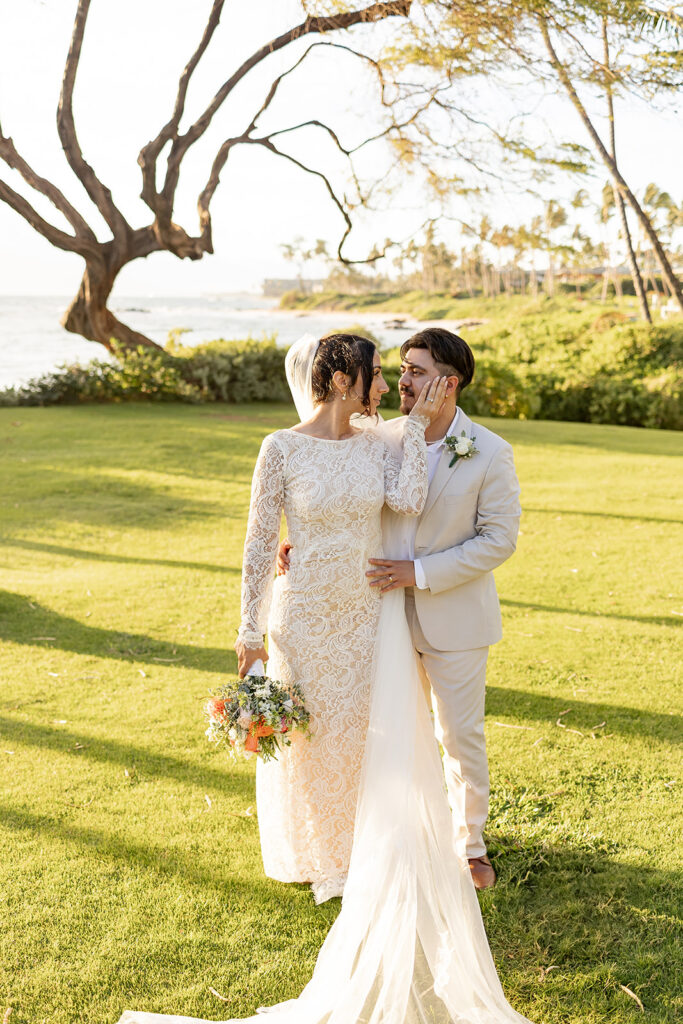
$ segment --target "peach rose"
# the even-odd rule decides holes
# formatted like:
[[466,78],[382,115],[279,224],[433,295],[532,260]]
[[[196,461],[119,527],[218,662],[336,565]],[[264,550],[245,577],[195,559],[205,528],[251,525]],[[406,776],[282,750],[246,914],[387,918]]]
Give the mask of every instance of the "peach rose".
[[207,711],[210,718],[217,719],[223,717],[225,710],[225,701],[218,697],[212,697],[207,704]]

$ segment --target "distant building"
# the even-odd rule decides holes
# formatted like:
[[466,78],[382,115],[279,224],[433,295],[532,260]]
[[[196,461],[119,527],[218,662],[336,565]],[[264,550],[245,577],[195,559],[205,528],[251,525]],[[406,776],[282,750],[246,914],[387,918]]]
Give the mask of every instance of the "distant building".
[[564,266],[557,270],[555,275],[558,280],[565,281],[570,281],[580,278],[592,278],[597,281],[603,278],[605,274],[619,277],[630,278],[630,271],[629,267],[625,265],[615,267],[601,266],[579,267],[568,268]]
[[285,293],[294,290],[308,294],[318,293],[323,291],[324,285],[324,279],[314,279],[299,278],[295,279],[264,279],[262,287],[264,296],[269,297],[279,297]]

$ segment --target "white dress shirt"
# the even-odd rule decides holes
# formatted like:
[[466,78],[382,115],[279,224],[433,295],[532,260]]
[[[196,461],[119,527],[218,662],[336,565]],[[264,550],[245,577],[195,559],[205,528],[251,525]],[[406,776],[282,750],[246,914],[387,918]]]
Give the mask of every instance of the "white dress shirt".
[[[460,412],[456,406],[456,412],[453,420],[442,438],[432,442],[427,442],[427,457],[428,479],[431,485],[444,447],[445,437],[455,435]],[[412,533],[411,553],[407,557],[413,558],[415,575],[415,586],[421,589],[427,589],[426,577],[420,559],[414,559],[414,540],[417,524],[415,520],[415,528]]]

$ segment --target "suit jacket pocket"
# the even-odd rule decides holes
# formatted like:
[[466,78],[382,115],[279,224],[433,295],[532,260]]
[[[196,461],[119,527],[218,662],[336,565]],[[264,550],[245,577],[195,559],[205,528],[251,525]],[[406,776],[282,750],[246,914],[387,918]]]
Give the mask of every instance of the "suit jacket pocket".
[[476,501],[479,492],[479,488],[472,488],[472,489],[455,493],[445,493],[442,497],[443,502],[448,505],[453,505],[462,502],[469,502]]

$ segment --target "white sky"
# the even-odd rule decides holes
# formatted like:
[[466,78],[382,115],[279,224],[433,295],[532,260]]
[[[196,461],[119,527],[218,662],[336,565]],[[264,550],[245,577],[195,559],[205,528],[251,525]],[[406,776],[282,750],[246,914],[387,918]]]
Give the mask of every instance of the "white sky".
[[[93,0],[75,92],[75,117],[82,149],[135,227],[149,222],[150,214],[139,198],[140,178],[136,154],[170,116],[179,73],[199,39],[211,5],[208,0]],[[299,234],[308,240],[325,237],[333,250],[343,223],[319,182],[259,147],[233,149],[212,205],[215,254],[196,262],[181,261],[164,252],[133,263],[123,270],[115,287],[118,295],[185,295],[259,289],[263,276],[295,276],[278,247]],[[56,182],[105,238],[106,232],[63,157],[55,127],[55,111],[76,5],[75,0],[0,0],[0,118],[4,132],[39,173]],[[290,77],[266,125],[286,126],[320,114],[335,127],[344,141],[360,140],[373,117],[367,81],[354,58],[340,55],[312,61],[298,78]],[[239,61],[275,35],[302,19],[297,0],[228,0],[219,30],[193,79],[187,106],[190,115],[201,110]],[[1,294],[73,294],[81,276],[82,262],[77,256],[54,249],[11,210],[0,202]],[[680,112],[656,113],[635,103],[619,112],[621,160],[627,178],[637,190],[653,180],[680,201],[683,146]],[[219,142],[247,124],[276,72],[285,68],[303,44],[286,57],[278,53],[234,92],[205,137],[185,158],[174,218],[194,234],[197,228],[195,201]],[[426,217],[428,206],[412,185],[383,214],[367,215],[359,224],[347,253],[358,257],[387,235],[409,237]],[[342,179],[343,167],[319,133],[307,131],[296,152]],[[545,124],[562,123],[578,142],[587,142],[575,114],[564,102],[550,98],[541,105]],[[516,194],[494,201],[492,218],[516,223],[538,211],[529,200]],[[592,184],[561,177],[549,194],[568,197],[580,184],[599,192],[605,177],[600,171]],[[29,196],[19,177],[0,163],[0,177]],[[59,223],[51,204],[34,200],[41,213]],[[443,225],[443,240],[457,245],[455,226]],[[481,215],[460,204],[460,215]],[[484,93],[481,103],[496,103]],[[390,21],[380,31],[393,31]]]

